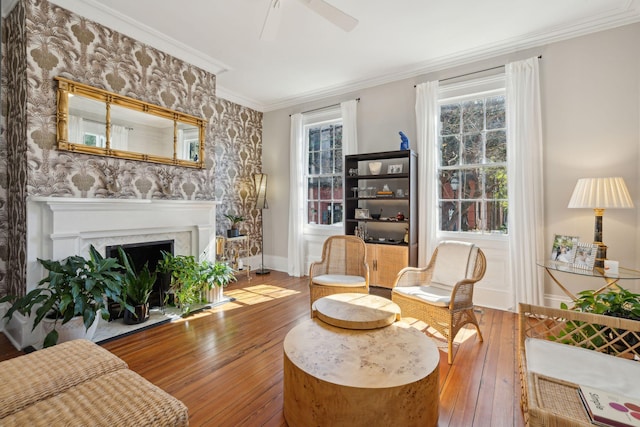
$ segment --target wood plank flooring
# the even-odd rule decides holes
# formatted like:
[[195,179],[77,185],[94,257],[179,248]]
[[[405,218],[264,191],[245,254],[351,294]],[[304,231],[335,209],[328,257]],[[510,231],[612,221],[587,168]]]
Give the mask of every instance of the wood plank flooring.
[[[106,343],[104,347],[125,360],[132,369],[185,403],[188,407],[191,426],[286,426],[283,414],[283,356],[282,343],[287,332],[298,323],[309,318],[309,299],[307,278],[292,278],[280,271],[263,276],[242,277],[225,290],[225,295],[235,297],[235,301],[199,314]],[[440,399],[439,426],[524,426],[519,404],[520,394],[516,354],[516,314],[484,308],[477,308],[484,342],[480,343],[474,329],[463,330],[458,334],[454,363],[449,367],[445,351],[441,351],[440,370]],[[0,360],[19,355],[3,335],[0,339]],[[446,351],[446,343],[440,339],[437,346]],[[387,290],[374,290],[376,294],[389,295]],[[428,326],[413,320],[414,326],[422,328]]]

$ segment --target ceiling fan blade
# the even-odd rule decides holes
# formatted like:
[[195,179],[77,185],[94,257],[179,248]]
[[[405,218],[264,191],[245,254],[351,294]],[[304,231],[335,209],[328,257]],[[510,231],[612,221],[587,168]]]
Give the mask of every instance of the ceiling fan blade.
[[349,15],[323,0],[299,0],[306,5],[312,10],[343,30],[348,32],[353,30],[358,25],[359,21],[355,18]]
[[281,0],[270,0],[269,8],[261,31],[260,40],[271,41],[275,40],[280,24],[281,19],[282,15],[282,11]]

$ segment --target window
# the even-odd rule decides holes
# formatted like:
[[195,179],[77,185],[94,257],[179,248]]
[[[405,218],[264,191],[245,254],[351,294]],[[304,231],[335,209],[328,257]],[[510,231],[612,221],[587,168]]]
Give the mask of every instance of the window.
[[308,166],[306,178],[307,186],[307,224],[341,226],[343,217],[343,161],[342,138],[342,119],[335,119],[322,122],[308,122],[304,128],[307,151]]
[[440,115],[438,171],[439,181],[438,188],[439,230],[449,232],[470,232],[484,234],[506,234],[508,230],[507,164],[506,123],[505,105],[506,99],[504,88],[485,92],[440,100]]

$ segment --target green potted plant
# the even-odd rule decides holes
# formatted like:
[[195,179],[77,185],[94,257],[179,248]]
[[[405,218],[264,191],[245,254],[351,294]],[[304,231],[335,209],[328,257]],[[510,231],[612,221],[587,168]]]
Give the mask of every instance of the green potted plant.
[[149,299],[156,281],[156,273],[149,270],[147,262],[140,271],[137,273],[131,257],[119,246],[118,251],[121,262],[125,269],[123,280],[124,282],[124,299],[133,309],[125,308],[124,315],[124,324],[137,324],[142,323],[149,319]]
[[225,287],[231,282],[236,280],[234,271],[230,265],[224,262],[217,262],[213,263],[208,261],[202,261],[200,264],[200,273],[205,286],[208,302],[217,302],[222,299],[223,289]]
[[220,292],[222,287],[235,279],[232,268],[223,262],[197,261],[194,256],[175,255],[162,251],[163,258],[158,262],[158,272],[168,273],[170,276],[169,295],[173,295],[175,305],[181,308],[184,316],[188,315],[195,304],[206,302],[205,299],[220,299],[213,293]]
[[[598,292],[593,290],[587,290],[579,292],[578,297],[574,302],[574,310],[630,319],[635,320],[640,320],[640,295],[623,288],[616,284],[602,292]],[[566,303],[561,303],[561,308],[565,309],[569,308]]]
[[231,221],[230,229],[227,230],[227,237],[231,238],[239,236],[239,232],[238,225],[241,222],[245,219],[241,216],[230,213],[228,214],[223,215],[230,221]]
[[123,299],[124,288],[123,279],[118,262],[115,258],[104,258],[92,245],[89,251],[90,259],[79,256],[70,256],[61,261],[37,259],[48,271],[47,276],[40,280],[35,289],[20,297],[6,296],[0,302],[9,301],[14,302],[4,317],[11,318],[16,311],[26,315],[35,312],[32,331],[42,322],[46,333],[43,346],[48,347],[65,340],[76,338],[78,334],[63,327],[64,334],[60,335],[57,329],[64,325],[78,323],[78,328],[83,328],[87,334],[86,338],[90,339],[97,325],[99,313],[106,320],[110,317],[106,304],[107,298],[120,304],[126,308],[131,308]]
[[[640,321],[640,294],[634,293],[616,284],[603,291],[587,290],[579,292],[577,297],[574,301],[574,306],[570,308],[573,310]],[[621,335],[624,331],[620,330],[615,331],[609,328],[604,331],[594,326],[582,331],[590,336],[600,334],[602,338],[598,337],[594,337],[593,342],[597,345],[603,345],[606,340],[613,342],[617,336]],[[611,344],[615,346],[626,345],[633,346],[637,344],[637,340],[633,336],[624,338],[624,343]],[[566,309],[570,309],[566,303],[561,303],[561,308]],[[567,330],[562,332],[565,334],[572,333],[572,330]]]
[[187,315],[191,310],[192,306],[200,301],[201,286],[197,276],[197,263],[194,256],[176,255],[162,251],[162,259],[158,262],[157,267],[158,271],[169,274],[170,278],[169,290],[166,297],[167,301],[173,295],[173,304],[182,309],[183,315]]

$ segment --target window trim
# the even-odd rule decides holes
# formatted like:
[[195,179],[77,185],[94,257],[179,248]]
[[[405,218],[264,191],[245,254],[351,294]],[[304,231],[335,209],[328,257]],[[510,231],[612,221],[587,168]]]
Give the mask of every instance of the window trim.
[[[302,120],[304,140],[304,148],[306,163],[304,176],[302,178],[302,185],[306,188],[309,176],[308,169],[309,140],[308,135],[308,128],[322,125],[338,123],[344,125],[340,106],[338,106],[304,114]],[[330,224],[308,224],[308,209],[309,201],[308,194],[305,190],[303,213],[304,221],[303,230],[304,235],[312,235],[329,236],[343,233],[344,228],[344,220],[338,223]],[[344,183],[344,169],[341,176]]]
[[[437,100],[439,112],[442,105],[480,98],[502,95],[506,100],[507,95],[506,90],[506,75],[503,73],[492,76],[454,83],[448,85],[440,86]],[[485,240],[506,241],[509,237],[509,233],[462,231],[457,231],[441,230],[440,227],[442,220],[441,216],[440,203],[441,198],[436,193],[435,198],[436,202],[434,208],[436,227],[436,239],[459,238]],[[507,168],[507,177],[509,174],[506,161],[489,165],[501,165]],[[439,160],[440,140],[436,146],[436,155]],[[443,168],[438,163],[435,172],[437,176]],[[440,137],[440,128],[438,128],[438,140]],[[476,166],[487,167],[485,163]],[[505,103],[505,109],[509,105]]]

